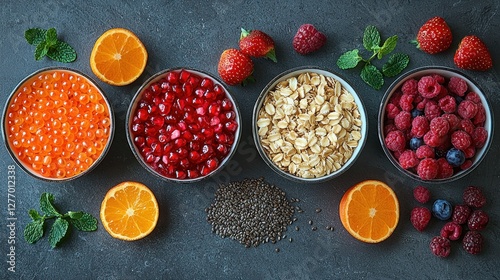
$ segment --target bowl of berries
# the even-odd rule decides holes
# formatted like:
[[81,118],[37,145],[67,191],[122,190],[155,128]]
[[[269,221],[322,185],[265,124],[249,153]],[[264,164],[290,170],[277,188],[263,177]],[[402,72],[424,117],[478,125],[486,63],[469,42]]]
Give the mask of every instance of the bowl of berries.
[[379,109],[378,120],[378,134],[381,145],[385,153],[394,166],[403,173],[416,180],[426,182],[448,182],[461,178],[469,173],[478,166],[485,156],[492,142],[493,130],[493,117],[485,94],[475,82],[462,73],[452,68],[433,66],[417,68],[402,75],[390,86],[384,96]]
[[235,100],[223,84],[211,75],[199,70],[184,68],[175,68],[161,71],[148,79],[138,90],[133,98],[128,110],[126,124],[127,139],[134,154],[143,167],[155,175],[163,179],[176,182],[187,183],[199,181],[214,174],[223,168],[234,154],[241,135],[241,118],[239,109]]

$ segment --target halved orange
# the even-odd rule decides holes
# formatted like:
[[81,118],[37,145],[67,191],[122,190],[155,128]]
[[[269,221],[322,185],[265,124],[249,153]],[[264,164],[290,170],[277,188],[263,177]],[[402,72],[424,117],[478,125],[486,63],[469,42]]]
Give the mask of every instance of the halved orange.
[[344,227],[352,236],[361,241],[369,243],[378,243],[388,238],[394,232],[399,220],[399,203],[396,195],[390,187],[381,181],[373,180],[367,180],[359,183],[347,190],[340,201],[339,212],[341,221]]
[[159,217],[159,209],[157,201],[151,190],[143,184],[136,182],[126,181],[115,186],[108,191],[103,200],[101,205],[100,214],[101,221],[105,229],[112,237],[123,240],[131,241],[140,239],[146,236],[152,232],[156,225]]
[[107,31],[100,36],[95,43],[90,56],[90,66],[94,74],[100,79],[108,84],[120,86],[127,85],[135,81],[142,73],[146,66],[148,56],[146,48],[136,35],[129,30],[122,28],[114,28]]

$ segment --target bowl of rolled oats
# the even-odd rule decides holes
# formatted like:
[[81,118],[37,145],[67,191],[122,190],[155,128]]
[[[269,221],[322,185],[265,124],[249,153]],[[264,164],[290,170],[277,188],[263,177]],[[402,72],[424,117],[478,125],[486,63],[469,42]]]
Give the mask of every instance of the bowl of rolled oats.
[[352,166],[363,149],[367,136],[368,123],[365,108],[362,101],[356,92],[346,80],[331,72],[314,66],[308,66],[288,70],[280,74],[270,81],[260,94],[254,107],[252,128],[255,144],[259,153],[268,166],[277,173],[289,179],[301,182],[321,182],[331,179],[340,175]]

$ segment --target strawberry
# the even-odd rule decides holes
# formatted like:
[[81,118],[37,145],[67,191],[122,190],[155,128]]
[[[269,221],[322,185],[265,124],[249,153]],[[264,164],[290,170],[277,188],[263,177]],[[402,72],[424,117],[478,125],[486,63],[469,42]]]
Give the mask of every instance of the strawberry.
[[254,66],[252,61],[249,56],[236,49],[226,49],[221,55],[218,65],[218,72],[220,76],[225,83],[229,85],[236,85],[240,84],[244,85],[248,82],[253,81],[252,75]]
[[239,44],[240,50],[245,54],[249,56],[258,58],[263,57],[270,59],[275,62],[277,62],[275,53],[275,49],[274,40],[267,34],[259,30],[246,30],[242,28],[241,33]]
[[439,17],[433,17],[426,22],[419,30],[416,40],[414,41],[419,49],[427,53],[432,54],[438,53],[443,51],[449,48],[452,42],[452,35],[451,31],[449,27],[443,18]]
[[468,70],[472,70],[485,71],[493,67],[492,59],[489,51],[485,44],[476,36],[470,35],[463,38],[460,43],[458,48],[454,56],[454,62],[457,67]]
[[321,48],[325,44],[327,39],[325,35],[317,30],[312,24],[303,24],[298,30],[293,39],[293,47],[299,54],[304,55],[308,54],[317,50]]

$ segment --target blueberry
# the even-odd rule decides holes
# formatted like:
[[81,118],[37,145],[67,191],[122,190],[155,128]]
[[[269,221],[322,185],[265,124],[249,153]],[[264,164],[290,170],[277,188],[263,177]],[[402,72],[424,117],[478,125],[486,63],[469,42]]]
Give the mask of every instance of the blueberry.
[[446,154],[446,159],[450,165],[451,165],[454,167],[458,167],[464,163],[465,159],[465,155],[462,151],[455,148],[451,148]]
[[412,118],[414,118],[418,116],[423,116],[424,114],[425,113],[421,110],[419,110],[415,108],[411,110],[411,114]]
[[456,103],[457,107],[464,99],[463,97],[456,95],[454,96]]
[[414,138],[411,138],[409,143],[410,149],[415,150],[416,150],[422,145],[423,145],[424,142],[422,138],[412,137]]
[[449,202],[445,200],[439,199],[434,202],[434,203],[432,207],[432,212],[435,217],[441,220],[447,220],[451,217],[453,209],[453,208],[450,202]]

